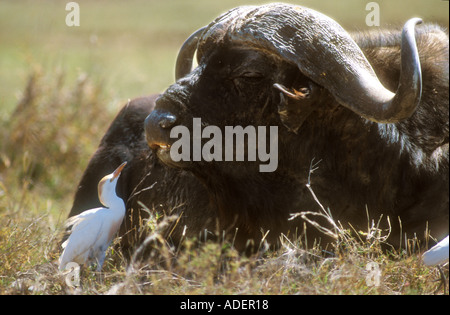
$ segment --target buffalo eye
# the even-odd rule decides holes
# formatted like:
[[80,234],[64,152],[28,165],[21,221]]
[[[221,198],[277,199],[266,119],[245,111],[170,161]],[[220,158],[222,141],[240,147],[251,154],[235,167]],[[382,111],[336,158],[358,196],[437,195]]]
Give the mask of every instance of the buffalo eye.
[[250,71],[246,71],[248,72],[245,72],[236,77],[235,80],[239,80],[244,81],[250,83],[257,83],[263,79],[264,77],[262,73]]
[[243,73],[238,75],[233,78],[232,79],[233,84],[238,93],[242,95],[249,91],[248,90],[248,89],[260,83],[264,78],[263,74],[262,74],[258,72],[245,72]]

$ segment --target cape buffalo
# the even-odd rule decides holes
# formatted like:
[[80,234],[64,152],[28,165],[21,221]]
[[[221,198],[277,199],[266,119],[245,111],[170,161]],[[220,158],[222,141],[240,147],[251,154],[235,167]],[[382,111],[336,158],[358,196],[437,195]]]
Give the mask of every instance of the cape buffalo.
[[[262,238],[275,245],[280,233],[296,237],[306,224],[300,216],[290,221],[291,214],[306,211],[321,211],[319,201],[343,227],[351,226],[356,230],[367,230],[368,220],[377,220],[383,215],[380,227],[386,229],[388,216],[391,227],[390,242],[397,245],[401,235],[423,237],[426,229],[439,240],[449,233],[449,196],[449,100],[448,35],[438,26],[411,19],[400,29],[350,33],[327,16],[307,8],[278,3],[259,6],[248,6],[232,9],[189,37],[180,50],[176,65],[176,82],[162,94],[131,100],[115,118],[86,169],[77,190],[70,216],[99,205],[96,189],[97,181],[123,162],[128,161],[119,182],[118,193],[126,200],[127,217],[121,229],[123,247],[142,242],[142,220],[151,214],[163,216],[178,215],[164,235],[176,246],[182,237],[206,237],[208,233],[229,236],[238,250],[245,250],[250,243],[258,245]],[[238,159],[236,151],[226,160],[224,140],[208,144],[215,134],[225,135],[229,126],[253,127],[257,131],[277,127],[277,166],[273,171],[261,172],[262,161],[258,152],[269,152],[270,140],[255,143],[258,157],[249,158],[251,132],[243,135],[244,159]],[[193,146],[182,159],[173,158],[183,147],[170,151],[178,139],[174,130],[187,132],[185,136]],[[195,142],[214,157],[207,158],[195,151]],[[196,132],[194,124],[200,117],[202,131]],[[195,51],[198,65],[191,69]]]

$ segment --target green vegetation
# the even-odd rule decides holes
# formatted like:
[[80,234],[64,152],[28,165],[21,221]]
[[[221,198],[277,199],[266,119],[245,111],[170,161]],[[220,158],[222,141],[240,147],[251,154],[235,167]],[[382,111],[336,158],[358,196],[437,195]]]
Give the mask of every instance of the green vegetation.
[[[282,248],[254,257],[239,257],[230,244],[209,243],[200,245],[186,239],[185,249],[175,253],[163,246],[161,252],[176,258],[173,263],[147,267],[129,274],[119,252],[110,250],[101,276],[90,270],[83,270],[80,288],[76,291],[68,287],[56,267],[63,224],[70,209],[74,191],[82,173],[113,117],[128,99],[164,90],[173,81],[174,63],[179,46],[192,31],[208,23],[220,13],[237,5],[262,3],[258,1],[187,1],[183,0],[151,1],[78,1],[81,9],[81,27],[65,26],[65,1],[0,1],[0,294],[65,294],[69,293],[100,294],[106,293],[159,294],[433,294],[438,285],[434,280],[440,277],[437,269],[422,266],[417,255],[419,245],[412,240],[408,249],[386,253],[381,251],[382,236],[367,238],[371,231],[351,237],[348,231],[337,231],[338,238],[328,254],[317,247],[306,250],[302,240],[292,243],[284,239]],[[403,1],[379,1],[382,25],[400,24],[413,15],[419,15],[427,20],[441,21],[448,26],[448,2],[435,0],[414,0],[405,5]],[[300,4],[315,8],[333,17],[346,27],[364,28],[365,2],[360,0],[340,1],[308,1]],[[368,286],[366,265],[371,262],[377,263],[381,271],[380,286]]]

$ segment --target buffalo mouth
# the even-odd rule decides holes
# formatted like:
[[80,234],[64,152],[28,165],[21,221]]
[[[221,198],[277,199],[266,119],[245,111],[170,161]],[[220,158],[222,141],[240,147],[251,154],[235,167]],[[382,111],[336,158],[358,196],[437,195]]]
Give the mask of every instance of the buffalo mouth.
[[147,145],[151,148],[158,158],[162,160],[163,162],[169,159],[170,159],[170,152],[171,146],[167,144],[157,143],[151,143],[151,142]]
[[188,167],[190,163],[189,162],[181,161],[177,162],[172,159],[170,152],[172,148],[173,139],[170,138],[170,131],[177,121],[177,117],[172,113],[159,109],[155,109],[146,117],[144,124],[145,136],[147,144],[161,162],[171,167],[182,168]]
[[187,169],[192,167],[192,163],[189,161],[174,161],[170,155],[171,145],[166,143],[154,142],[147,141],[148,146],[150,147],[158,159],[159,160],[164,164],[170,167],[176,168]]
[[170,151],[171,147],[170,145],[158,144],[154,144],[150,145],[149,143],[150,149],[151,147],[160,161],[169,166],[176,167],[177,163],[172,160],[170,156]]

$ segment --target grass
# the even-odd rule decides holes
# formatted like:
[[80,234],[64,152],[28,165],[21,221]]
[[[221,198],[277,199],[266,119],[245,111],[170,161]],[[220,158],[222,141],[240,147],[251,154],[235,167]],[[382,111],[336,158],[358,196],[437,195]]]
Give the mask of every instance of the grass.
[[[173,80],[173,67],[178,47],[190,32],[210,21],[220,13],[243,2],[238,0],[219,2],[201,1],[132,1],[125,3],[117,1],[79,1],[81,9],[81,27],[69,28],[64,24],[65,12],[61,1],[0,1],[0,294],[99,294],[114,293],[137,294],[434,294],[438,286],[438,269],[423,267],[418,256],[419,246],[411,239],[409,247],[401,251],[382,252],[383,232],[372,227],[363,233],[356,233],[338,228],[332,231],[337,239],[326,252],[317,245],[307,249],[305,238],[292,243],[283,237],[281,248],[250,257],[239,256],[230,244],[208,243],[199,245],[193,240],[185,240],[184,249],[176,252],[163,244],[159,250],[170,263],[142,267],[129,272],[120,253],[110,249],[101,275],[89,269],[83,270],[79,289],[70,288],[57,270],[56,261],[60,254],[59,241],[77,183],[92,154],[117,111],[130,98],[164,90]],[[416,14],[448,24],[448,1],[416,1],[404,9],[401,1],[379,1],[382,12],[382,25],[397,22]],[[364,27],[364,1],[347,1],[353,10],[340,10],[336,1],[301,1],[304,5],[316,8],[334,17],[345,26]],[[381,271],[380,286],[368,285],[367,278],[370,273],[366,268],[371,263],[376,263]],[[247,5],[260,1],[246,1]],[[436,293],[445,293],[441,287]]]

